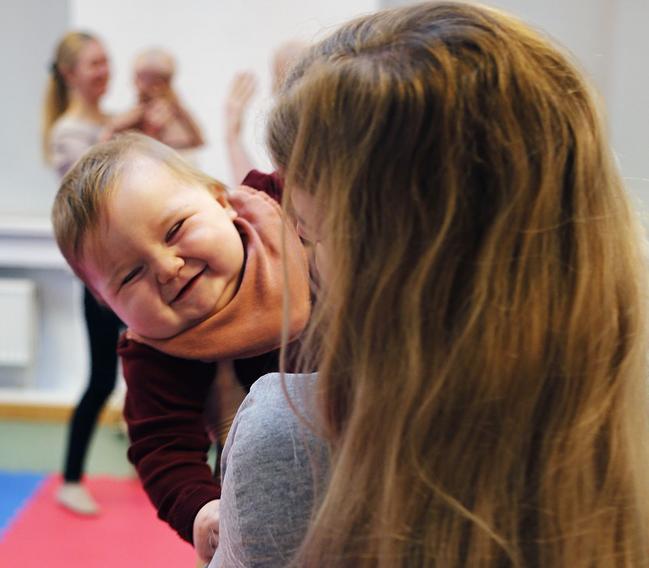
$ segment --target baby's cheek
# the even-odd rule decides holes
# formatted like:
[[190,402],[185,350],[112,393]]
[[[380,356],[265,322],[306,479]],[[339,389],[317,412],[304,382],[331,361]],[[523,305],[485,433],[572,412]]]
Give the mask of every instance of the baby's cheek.
[[137,313],[134,309],[127,306],[122,305],[113,310],[116,314],[122,321],[127,327],[134,327],[137,322]]
[[126,325],[135,328],[145,328],[153,325],[157,318],[154,310],[152,310],[152,301],[143,294],[134,293],[124,302],[121,308],[122,315],[120,316]]

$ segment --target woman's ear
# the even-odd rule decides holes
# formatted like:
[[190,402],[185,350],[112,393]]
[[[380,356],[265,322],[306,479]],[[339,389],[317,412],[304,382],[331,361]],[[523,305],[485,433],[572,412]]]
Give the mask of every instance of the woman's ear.
[[68,66],[59,66],[59,72],[63,78],[65,84],[68,88],[74,85],[74,69]]

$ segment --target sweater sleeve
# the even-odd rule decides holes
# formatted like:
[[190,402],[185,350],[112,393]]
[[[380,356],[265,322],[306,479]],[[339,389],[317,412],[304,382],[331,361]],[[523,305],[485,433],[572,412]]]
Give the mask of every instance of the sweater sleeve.
[[265,193],[279,203],[281,203],[283,191],[283,180],[277,172],[266,174],[253,169],[245,176],[241,184]]
[[216,365],[169,356],[149,347],[123,337],[120,341],[118,351],[122,361],[127,390],[124,412],[130,439],[128,458],[135,467],[147,494],[157,510],[159,518],[171,525],[185,541],[192,543],[194,519],[199,509],[207,502],[220,497],[220,486],[207,462],[207,456],[211,443],[205,429],[203,413],[208,391],[213,379]]

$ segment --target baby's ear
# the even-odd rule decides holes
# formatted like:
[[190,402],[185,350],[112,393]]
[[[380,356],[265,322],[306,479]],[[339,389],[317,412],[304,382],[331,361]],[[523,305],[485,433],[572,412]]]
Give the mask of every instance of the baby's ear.
[[225,186],[217,185],[214,189],[214,193],[217,200],[224,209],[225,209],[227,214],[233,219],[237,217],[237,213],[230,203],[228,196],[228,192]]

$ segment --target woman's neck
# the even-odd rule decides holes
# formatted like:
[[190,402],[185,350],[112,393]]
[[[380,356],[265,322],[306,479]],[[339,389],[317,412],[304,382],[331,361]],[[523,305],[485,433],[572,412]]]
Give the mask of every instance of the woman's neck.
[[83,97],[74,91],[70,93],[70,101],[65,112],[67,116],[76,118],[85,121],[100,124],[104,124],[107,119],[106,115],[100,110],[98,100],[93,101]]

